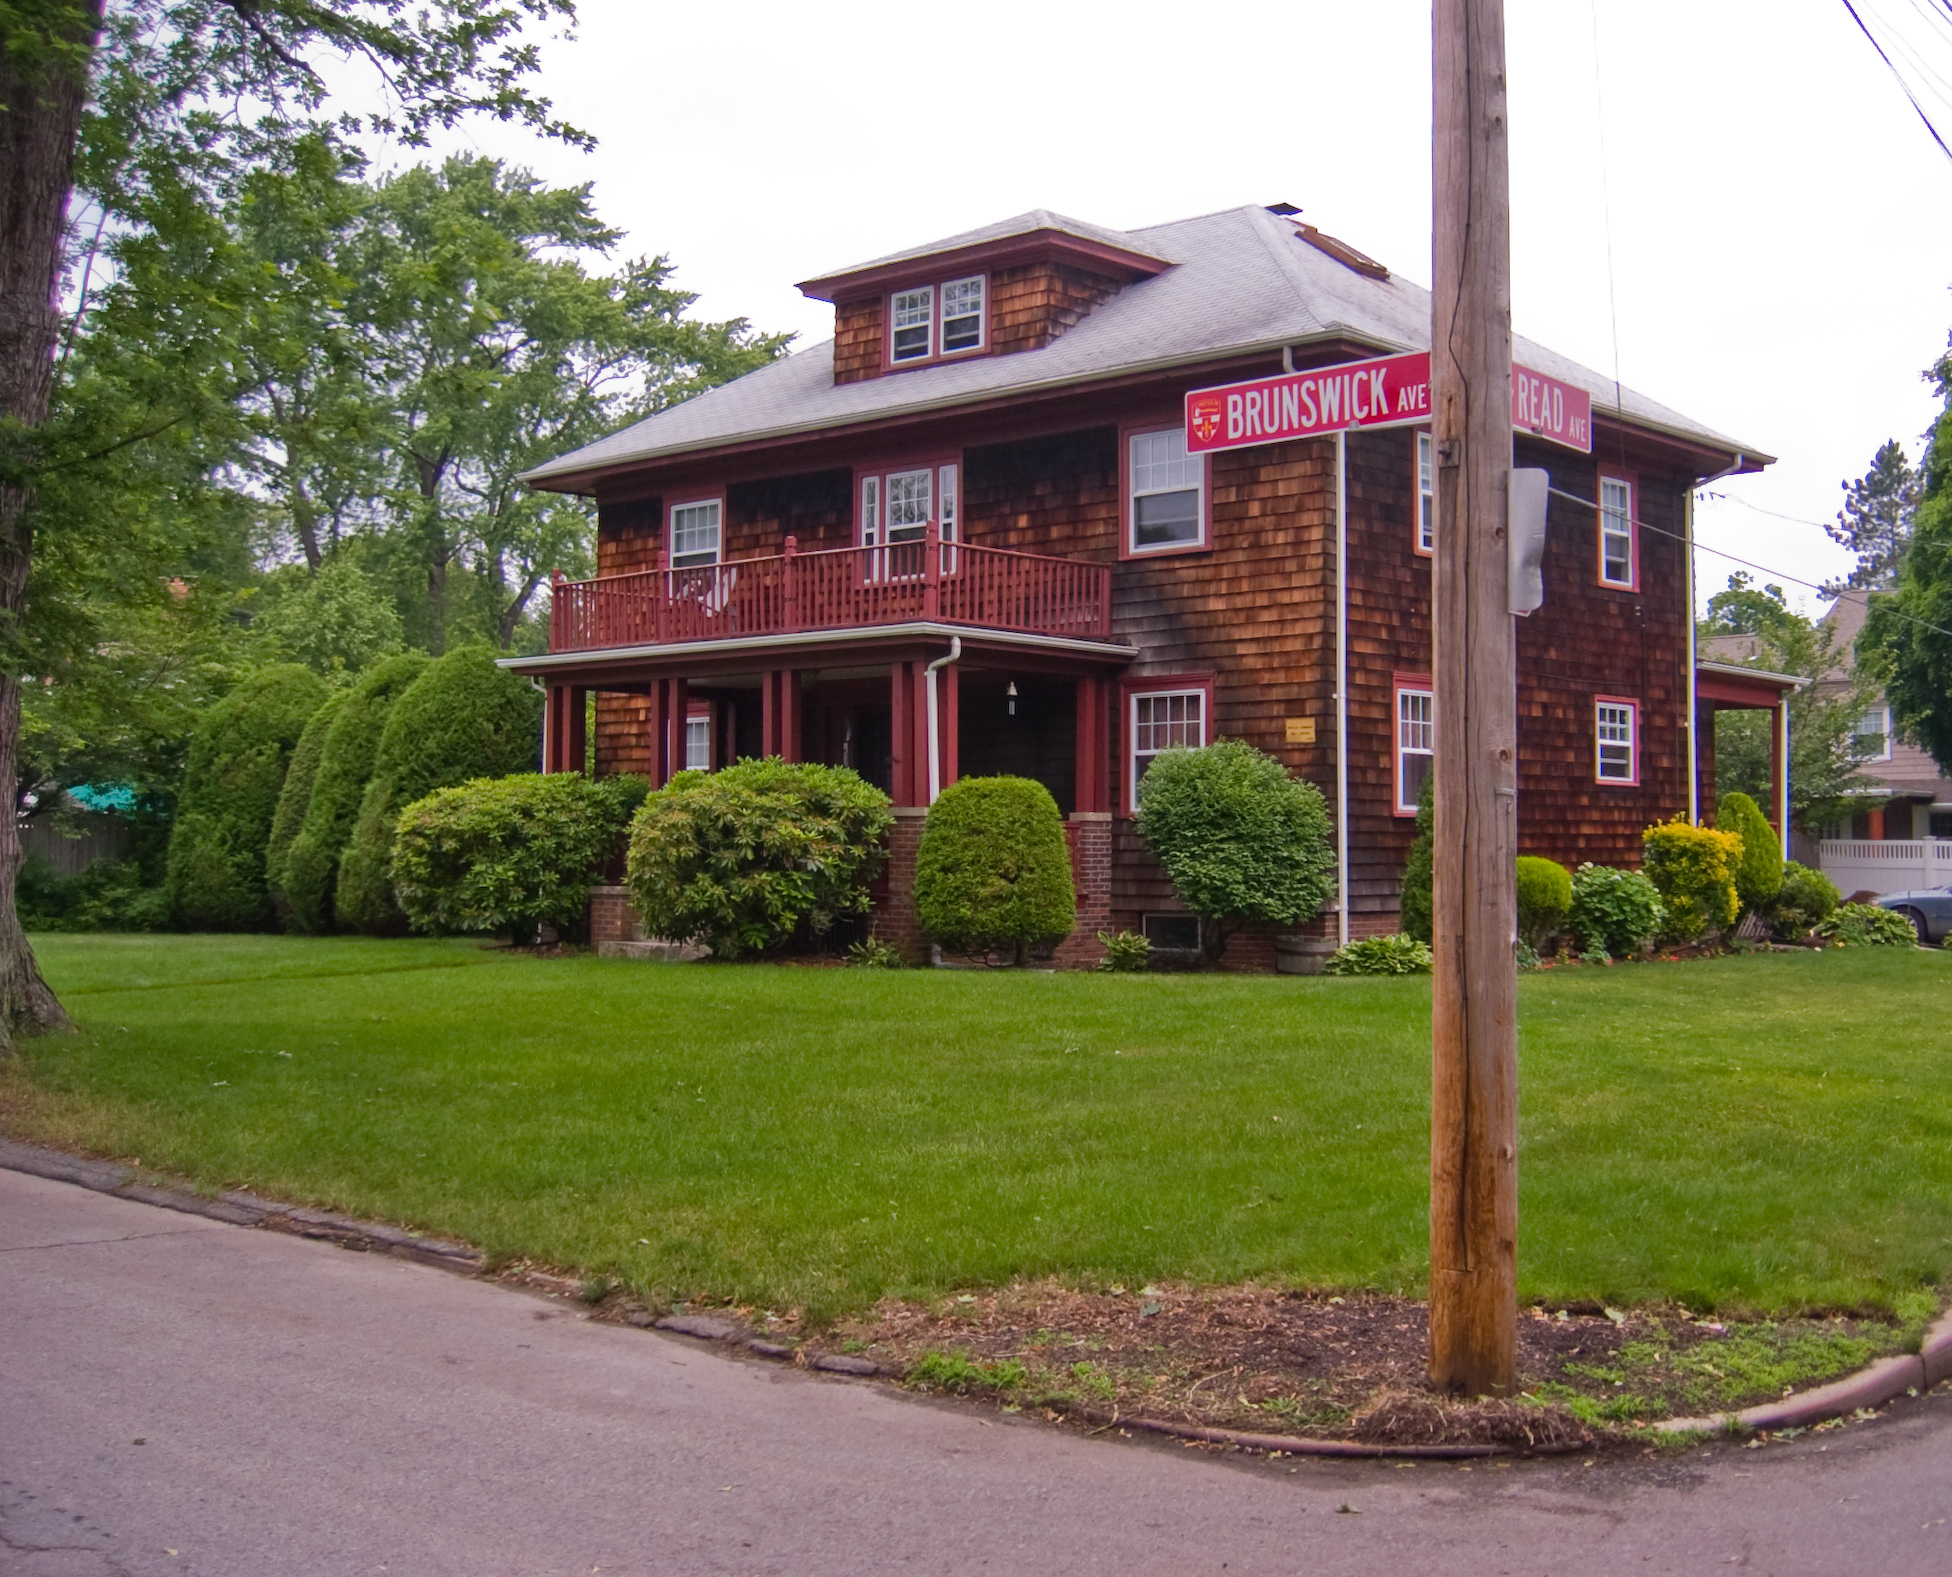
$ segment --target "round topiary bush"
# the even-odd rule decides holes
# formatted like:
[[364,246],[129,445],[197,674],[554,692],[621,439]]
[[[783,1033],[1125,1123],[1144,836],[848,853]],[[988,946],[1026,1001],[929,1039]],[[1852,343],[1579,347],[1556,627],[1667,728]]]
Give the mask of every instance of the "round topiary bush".
[[1415,837],[1407,858],[1400,900],[1400,926],[1403,933],[1429,946],[1433,933],[1434,778],[1434,772],[1426,775],[1420,791],[1415,823]]
[[1572,874],[1555,861],[1537,856],[1520,856],[1516,861],[1515,878],[1519,935],[1536,951],[1541,953],[1563,924],[1572,905]]
[[1709,930],[1727,930],[1741,911],[1734,878],[1743,853],[1743,842],[1736,833],[1692,825],[1683,817],[1648,827],[1643,836],[1643,872],[1659,891],[1668,918],[1662,935],[1682,943],[1696,941]]
[[289,925],[291,910],[283,886],[286,857],[302,826],[311,798],[327,735],[333,720],[348,698],[348,690],[335,690],[311,717],[293,752],[276,810],[267,846],[266,867],[267,882],[278,918]]
[[1738,900],[1745,911],[1765,914],[1782,887],[1784,872],[1782,848],[1772,827],[1755,801],[1745,793],[1731,791],[1719,804],[1716,825],[1719,830],[1736,834],[1742,841],[1742,854],[1733,874]]
[[412,929],[425,932],[508,933],[516,943],[534,942],[543,926],[554,927],[565,940],[582,940],[591,885],[649,788],[644,777],[615,777],[597,783],[575,772],[483,778],[433,793],[405,807],[396,825],[392,859],[393,892]]
[[884,858],[883,839],[893,820],[890,798],[848,769],[772,759],[740,761],[715,773],[683,772],[646,798],[632,822],[625,883],[648,935],[674,941],[704,941],[720,960],[777,951],[824,936],[839,917],[866,913],[872,904],[867,885]]
[[364,673],[346,696],[325,737],[304,817],[284,857],[279,879],[292,930],[318,935],[335,928],[335,890],[342,856],[351,837],[364,792],[372,776],[381,738],[391,707],[428,667],[430,660],[424,653],[408,652],[383,659]]
[[1776,940],[1786,942],[1800,941],[1814,928],[1829,918],[1842,902],[1842,896],[1835,884],[1823,873],[1792,861],[1785,865],[1782,884],[1769,911],[1772,933]]
[[439,788],[458,786],[468,780],[534,770],[539,758],[542,696],[523,679],[499,667],[489,646],[457,647],[428,665],[390,706],[349,840],[342,856],[334,896],[338,920],[369,934],[394,933],[405,929],[405,918],[393,898],[391,870],[393,834],[403,807]]
[[1139,785],[1138,829],[1191,910],[1203,918],[1202,933],[1209,961],[1218,961],[1231,935],[1246,923],[1290,927],[1312,918],[1335,889],[1329,815],[1319,790],[1290,774],[1280,761],[1240,741],[1224,740],[1198,749],[1174,748],[1155,756]]
[[1018,776],[964,778],[944,789],[930,809],[917,856],[914,897],[923,931],[943,946],[960,953],[1009,952],[1021,965],[1034,944],[1056,945],[1075,925],[1075,890],[1062,816],[1054,799],[1041,783]]
[[1640,873],[1585,863],[1572,874],[1568,925],[1585,952],[1630,958],[1662,931],[1667,919],[1664,904],[1652,881]]
[[274,919],[265,867],[270,834],[291,755],[310,718],[327,699],[326,682],[305,667],[287,663],[259,670],[209,710],[191,742],[177,818],[170,840],[165,884],[172,910],[180,922],[194,929],[233,931],[262,929]]

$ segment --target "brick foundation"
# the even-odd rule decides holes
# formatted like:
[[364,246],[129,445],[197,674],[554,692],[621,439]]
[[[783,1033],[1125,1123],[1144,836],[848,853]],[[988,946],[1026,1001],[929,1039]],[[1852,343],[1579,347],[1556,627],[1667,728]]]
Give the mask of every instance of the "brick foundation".
[[1111,886],[1112,834],[1110,813],[1076,813],[1066,823],[1067,842],[1070,847],[1076,903],[1076,921],[1071,935],[1056,949],[1055,960],[1059,967],[1094,969],[1104,952],[1097,934],[1111,929]]
[[876,939],[900,953],[910,963],[927,962],[929,945],[921,929],[915,906],[914,891],[916,860],[927,812],[921,807],[896,807],[888,838],[889,853],[872,917],[872,931]]
[[593,946],[608,942],[632,942],[644,940],[641,924],[623,886],[595,886],[590,889],[589,938]]

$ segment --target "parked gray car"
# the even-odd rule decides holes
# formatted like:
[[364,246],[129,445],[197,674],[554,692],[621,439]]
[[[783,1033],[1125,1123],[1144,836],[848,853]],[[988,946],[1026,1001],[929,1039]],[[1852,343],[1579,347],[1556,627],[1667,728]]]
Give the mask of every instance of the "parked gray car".
[[1952,931],[1952,884],[1944,887],[1886,894],[1873,900],[1876,905],[1903,914],[1912,924],[1920,945],[1943,943]]

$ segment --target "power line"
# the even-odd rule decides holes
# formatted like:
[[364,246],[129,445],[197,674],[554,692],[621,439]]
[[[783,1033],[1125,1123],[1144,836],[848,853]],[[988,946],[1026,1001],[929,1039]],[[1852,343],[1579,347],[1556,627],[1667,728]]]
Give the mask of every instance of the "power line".
[[[1669,538],[1700,551],[1705,551],[1770,576],[1781,579],[1834,599],[1836,594],[1798,577],[1690,539],[1684,535],[1629,517],[1636,528]],[[1952,631],[1885,604],[1885,608],[1891,615],[1952,639]],[[1599,512],[1602,506],[1598,502],[1549,485],[1549,494]]]
[[1949,160],[1952,160],[1952,147],[1948,147],[1906,80],[1882,45],[1872,33],[1850,0],[1842,0],[1845,9],[1889,69],[1934,141]]

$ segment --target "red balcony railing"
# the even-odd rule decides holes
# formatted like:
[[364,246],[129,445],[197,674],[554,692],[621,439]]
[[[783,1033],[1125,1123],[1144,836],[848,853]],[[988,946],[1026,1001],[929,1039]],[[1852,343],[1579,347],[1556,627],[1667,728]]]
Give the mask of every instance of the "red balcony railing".
[[930,621],[1010,631],[1098,639],[1110,638],[1111,569],[1108,565],[937,541],[932,531],[927,539],[880,546],[798,553],[790,536],[783,554],[692,568],[656,570],[553,585],[551,651],[562,652],[668,644]]

